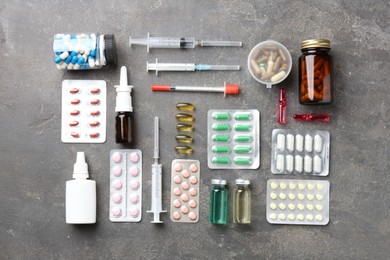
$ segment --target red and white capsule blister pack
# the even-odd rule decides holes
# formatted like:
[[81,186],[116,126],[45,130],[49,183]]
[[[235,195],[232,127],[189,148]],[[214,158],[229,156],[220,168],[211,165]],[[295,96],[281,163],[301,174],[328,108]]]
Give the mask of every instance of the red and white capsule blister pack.
[[177,159],[172,161],[171,176],[171,201],[170,212],[172,222],[195,223],[199,221],[199,193],[200,171],[200,162],[197,160],[191,160]]
[[115,149],[110,152],[110,209],[109,217],[112,222],[138,222],[141,220],[142,204],[142,152],[138,149]]
[[104,143],[106,140],[106,82],[102,80],[64,80],[62,83],[62,115],[61,138],[62,142],[67,143]]

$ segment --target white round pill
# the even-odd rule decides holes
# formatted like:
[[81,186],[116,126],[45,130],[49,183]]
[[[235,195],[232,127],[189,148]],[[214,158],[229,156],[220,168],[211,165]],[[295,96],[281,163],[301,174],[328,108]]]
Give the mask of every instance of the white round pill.
[[289,197],[290,200],[294,200],[295,199],[295,195],[293,193],[289,193],[288,197]]
[[277,198],[277,194],[272,192],[271,194],[270,192],[270,198],[274,200]]
[[315,206],[318,211],[321,211],[323,208],[323,206],[319,204],[318,204]]
[[295,205],[291,203],[288,205],[289,210],[290,209],[291,210],[295,210]]
[[294,214],[288,214],[288,219],[291,220],[295,220],[295,218]]
[[313,190],[314,189],[314,185],[309,183],[307,186],[308,191],[309,190]]
[[289,186],[290,191],[291,190],[295,190],[296,186],[294,183],[290,183]]
[[279,196],[279,198],[283,200],[286,199],[286,194],[282,193],[280,193]]
[[300,194],[297,195],[297,198],[300,200],[302,200],[306,197],[304,195],[300,193]]
[[280,188],[284,190],[284,189],[288,188],[287,187],[286,183],[282,182],[280,184]]
[[304,210],[304,205],[302,204],[298,204],[297,207],[299,210]]
[[320,201],[323,199],[323,195],[321,194],[316,194],[316,199]]
[[285,220],[286,218],[285,214],[281,213],[280,215],[279,213],[279,219],[281,220]]
[[304,190],[305,186],[305,185],[301,183],[299,184],[298,185],[298,189],[300,190]]
[[304,215],[302,214],[298,214],[297,217],[298,220],[303,221],[304,219]]
[[315,219],[318,221],[322,221],[323,219],[322,215],[318,214],[315,216]]
[[307,194],[307,196],[306,196],[309,201],[310,199],[310,201],[314,199],[314,196],[311,194]]
[[272,213],[268,216],[271,218],[269,219],[276,220],[276,214],[274,213]]
[[284,203],[280,203],[279,206],[279,207],[281,210],[285,210],[286,209],[286,205]]
[[307,220],[312,221],[313,219],[313,215],[312,214],[308,214],[306,217]]
[[277,207],[278,206],[274,203],[271,203],[270,206],[271,209],[275,210]]
[[278,186],[276,182],[271,182],[270,186],[271,188],[271,189],[275,190]]
[[321,184],[317,184],[316,186],[318,191],[319,189],[320,191],[323,190],[323,185]]
[[308,210],[312,211],[314,208],[315,207],[311,204],[307,204],[306,207]]

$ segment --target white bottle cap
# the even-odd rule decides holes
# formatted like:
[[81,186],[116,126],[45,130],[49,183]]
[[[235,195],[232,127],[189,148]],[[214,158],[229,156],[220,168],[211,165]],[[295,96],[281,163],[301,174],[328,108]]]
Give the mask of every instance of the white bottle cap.
[[116,99],[116,104],[115,111],[118,112],[133,112],[131,93],[133,86],[128,85],[127,72],[127,70],[125,66],[121,66],[120,79],[120,85],[115,86],[117,94]]
[[88,170],[88,166],[86,162],[85,161],[85,153],[83,152],[77,152],[77,157],[76,162],[74,165],[73,178],[78,179],[83,178],[81,179],[86,179],[89,177]]

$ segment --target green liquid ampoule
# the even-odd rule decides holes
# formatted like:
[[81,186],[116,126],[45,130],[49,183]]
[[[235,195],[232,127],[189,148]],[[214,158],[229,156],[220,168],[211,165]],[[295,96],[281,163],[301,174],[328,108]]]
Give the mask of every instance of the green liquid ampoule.
[[210,209],[209,222],[212,224],[227,224],[228,199],[228,190],[226,186],[226,180],[214,179],[213,178],[211,182],[212,184],[210,195]]

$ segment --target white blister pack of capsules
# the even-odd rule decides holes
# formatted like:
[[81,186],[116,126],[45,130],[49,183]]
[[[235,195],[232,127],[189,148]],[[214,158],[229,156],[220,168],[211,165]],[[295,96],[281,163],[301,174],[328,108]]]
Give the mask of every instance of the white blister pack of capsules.
[[208,111],[208,167],[211,169],[257,169],[260,165],[260,114],[258,110],[252,109],[222,109],[220,110],[214,109]]
[[267,221],[272,224],[284,224],[307,225],[326,225],[329,221],[329,194],[330,186],[329,181],[280,179],[270,179],[267,183],[267,207],[266,211],[267,217]]
[[138,222],[141,220],[142,204],[142,152],[138,149],[117,149],[115,150],[111,150],[110,155],[110,201],[109,205],[110,210],[109,217],[112,222]]
[[171,176],[171,204],[170,208],[171,216],[171,220],[174,222],[197,223],[199,219],[199,198],[200,166],[200,162],[197,160],[191,160],[177,159],[172,161]]
[[67,143],[104,143],[106,140],[106,82],[102,80],[64,80],[62,83],[62,115],[61,138],[62,142]]
[[299,131],[283,129],[274,129],[272,133],[272,148],[271,171],[274,174],[309,174],[315,176],[327,176],[329,173],[329,162],[330,140],[330,135],[328,131],[310,130],[312,131]]

